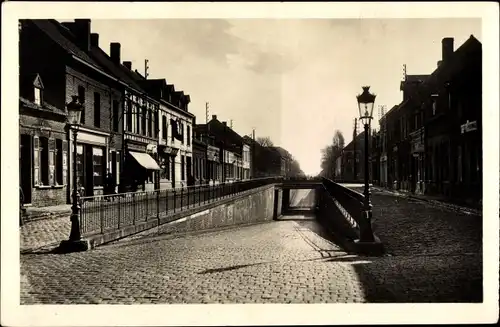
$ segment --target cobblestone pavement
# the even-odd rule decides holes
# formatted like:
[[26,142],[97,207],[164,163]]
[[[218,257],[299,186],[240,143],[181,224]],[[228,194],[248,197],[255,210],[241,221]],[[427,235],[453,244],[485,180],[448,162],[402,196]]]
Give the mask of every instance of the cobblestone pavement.
[[366,291],[367,299],[372,302],[482,302],[482,217],[468,213],[461,213],[426,202],[393,196],[374,190],[372,194],[374,231],[384,244],[390,257],[381,258],[367,265],[358,265],[356,269],[361,280],[370,280],[376,287]]
[[300,303],[341,302],[482,302],[482,217],[454,212],[428,203],[384,194],[373,191],[374,231],[384,243],[390,256],[380,257],[362,257],[348,254],[330,242],[315,221],[306,218],[288,217],[281,221],[198,234],[179,236],[149,236],[137,239],[130,238],[87,252],[62,255],[50,254],[21,254],[21,304],[40,303],[60,304],[69,303]]
[[348,258],[352,257],[333,244],[321,237],[315,231],[318,225],[310,218],[272,222],[221,231],[176,237],[161,236],[136,240],[125,240],[87,252],[62,255],[52,254],[21,254],[21,304],[45,303],[52,304],[85,303],[93,304],[104,303],[280,303],[359,302],[364,302],[363,291],[350,261],[343,262],[327,261],[333,258]]
[[70,216],[65,217],[50,218],[28,222],[21,226],[20,227],[20,252],[33,251],[42,248],[51,248],[59,244],[63,240],[68,239],[71,227]]

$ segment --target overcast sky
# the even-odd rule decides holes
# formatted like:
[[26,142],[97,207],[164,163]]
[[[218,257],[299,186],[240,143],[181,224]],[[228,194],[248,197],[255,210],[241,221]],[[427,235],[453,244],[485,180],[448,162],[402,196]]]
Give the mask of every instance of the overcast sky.
[[109,42],[121,42],[122,61],[132,61],[132,68],[144,73],[144,59],[148,58],[150,78],[165,78],[168,82],[191,96],[190,111],[196,115],[198,123],[205,123],[205,102],[210,102],[210,116],[216,113],[220,121],[233,121],[233,127],[242,137],[256,128],[256,136],[269,136],[274,143],[287,149],[296,157],[306,173],[320,172],[320,149],[330,143],[336,129],[342,130],[347,142],[351,141],[354,119],[357,115],[356,95],[361,92],[362,85],[369,85],[373,93],[377,94],[375,114],[378,118],[377,105],[386,105],[388,109],[402,100],[399,86],[403,73],[403,64],[407,65],[407,74],[431,74],[441,56],[441,41],[443,37],[455,37],[455,50],[472,34],[481,41],[481,19],[302,19],[294,20],[260,19],[211,20],[203,19],[117,20],[94,20],[92,22],[92,32],[100,34],[100,45],[109,55]]

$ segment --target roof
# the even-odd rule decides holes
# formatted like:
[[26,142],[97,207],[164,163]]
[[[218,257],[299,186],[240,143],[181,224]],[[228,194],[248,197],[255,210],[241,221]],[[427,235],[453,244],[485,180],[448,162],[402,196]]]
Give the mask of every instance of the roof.
[[291,156],[291,154],[285,149],[281,147],[277,146],[272,146],[274,147],[269,147],[271,148],[279,153],[281,157],[286,158],[292,157]]
[[76,38],[74,34],[67,28],[57,21],[53,19],[34,19],[29,21],[33,22],[41,31],[42,31],[46,34],[54,41],[64,50],[68,53],[74,55],[83,60],[99,68],[101,67],[84,51],[76,45]]
[[146,91],[132,78],[126,73],[127,68],[121,64],[114,63],[109,56],[99,47],[91,46],[91,50],[90,52],[92,56],[106,71],[110,73],[117,78],[128,85],[132,88],[140,92],[146,93]]
[[[342,150],[349,151],[355,150],[354,149],[354,140],[353,140],[345,146]],[[361,133],[356,136],[356,140],[358,144],[364,137],[365,132],[363,130]]]

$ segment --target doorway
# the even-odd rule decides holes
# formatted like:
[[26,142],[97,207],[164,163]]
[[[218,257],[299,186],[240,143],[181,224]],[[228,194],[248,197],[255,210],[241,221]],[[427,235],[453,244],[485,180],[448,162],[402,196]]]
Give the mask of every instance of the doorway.
[[23,196],[23,200],[22,204],[30,204],[32,201],[31,174],[32,160],[32,137],[29,135],[21,134],[20,143],[20,154],[19,158],[20,162],[20,188],[22,192]]
[[192,172],[192,166],[191,168],[192,162],[192,158],[188,156],[186,156],[187,176],[188,187],[194,184],[194,180]]
[[176,183],[175,178],[176,174],[175,165],[175,156],[172,156],[171,169],[171,178],[172,188],[175,188]]

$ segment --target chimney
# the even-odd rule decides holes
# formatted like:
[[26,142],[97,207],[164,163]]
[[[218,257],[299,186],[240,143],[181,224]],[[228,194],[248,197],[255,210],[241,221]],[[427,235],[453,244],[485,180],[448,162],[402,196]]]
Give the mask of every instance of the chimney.
[[442,60],[439,60],[437,63],[437,67],[438,67],[442,64]]
[[110,42],[110,55],[111,59],[114,63],[119,64],[121,63],[121,59],[120,56],[121,56],[120,52],[121,48],[121,44],[116,42],[112,42],[111,44]]
[[132,70],[132,65],[131,61],[124,61],[123,64],[128,70]]
[[91,33],[90,39],[91,43],[91,46],[98,47],[99,45],[99,34],[97,33]]
[[91,24],[91,20],[89,19],[75,19],[74,25],[72,26],[73,28],[73,32],[77,38],[77,42],[79,45],[84,51],[89,52],[91,43],[90,44]]
[[227,122],[225,121],[221,123],[225,126],[227,126]]
[[212,119],[215,120],[217,120],[217,115],[212,115]]
[[442,39],[442,61],[444,62],[448,61],[451,57],[454,51],[454,39],[449,37]]

